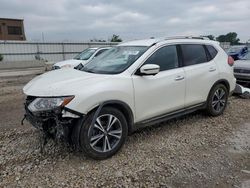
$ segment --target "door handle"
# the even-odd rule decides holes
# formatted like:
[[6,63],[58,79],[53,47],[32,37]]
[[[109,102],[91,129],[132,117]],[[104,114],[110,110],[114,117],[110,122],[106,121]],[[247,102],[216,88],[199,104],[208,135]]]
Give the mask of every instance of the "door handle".
[[216,70],[216,68],[212,67],[210,67],[209,70],[209,72],[212,72]]
[[183,80],[184,78],[185,77],[180,75],[176,77],[175,80],[176,81]]

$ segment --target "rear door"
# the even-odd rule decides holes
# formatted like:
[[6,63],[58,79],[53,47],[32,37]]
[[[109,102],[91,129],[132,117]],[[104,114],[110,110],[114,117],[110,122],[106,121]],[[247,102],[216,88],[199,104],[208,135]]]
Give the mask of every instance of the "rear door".
[[185,107],[187,107],[201,103],[206,101],[209,92],[214,83],[218,80],[219,76],[218,75],[218,70],[216,64],[209,53],[207,47],[201,44],[181,44],[180,47],[182,55],[183,67],[185,72],[186,78],[186,90],[185,103]]

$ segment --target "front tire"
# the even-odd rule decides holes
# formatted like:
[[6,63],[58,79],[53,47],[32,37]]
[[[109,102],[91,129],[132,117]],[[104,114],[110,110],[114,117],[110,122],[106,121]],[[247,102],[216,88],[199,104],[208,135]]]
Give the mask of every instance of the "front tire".
[[92,112],[87,118],[81,126],[79,138],[80,147],[85,154],[89,157],[100,160],[108,158],[112,156],[118,152],[123,145],[127,137],[128,133],[128,128],[126,120],[122,112],[112,107],[104,107],[100,112],[95,120],[93,126],[92,124],[95,112]]
[[217,116],[222,115],[226,107],[228,99],[229,92],[227,88],[223,84],[219,84],[215,86],[211,89],[211,90],[208,97],[207,102],[207,109],[206,109],[208,114],[212,116]]

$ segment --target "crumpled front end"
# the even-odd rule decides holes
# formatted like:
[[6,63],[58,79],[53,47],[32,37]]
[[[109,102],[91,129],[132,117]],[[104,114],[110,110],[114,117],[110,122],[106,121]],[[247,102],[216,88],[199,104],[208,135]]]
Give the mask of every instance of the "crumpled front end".
[[71,134],[73,130],[73,128],[77,121],[78,121],[84,118],[84,115],[74,111],[66,108],[67,107],[59,107],[49,110],[34,112],[33,112],[29,109],[29,105],[38,97],[31,96],[27,96],[24,106],[25,106],[25,119],[29,122],[36,128],[43,132],[45,137],[54,139],[59,140],[63,140],[69,142],[71,141]]

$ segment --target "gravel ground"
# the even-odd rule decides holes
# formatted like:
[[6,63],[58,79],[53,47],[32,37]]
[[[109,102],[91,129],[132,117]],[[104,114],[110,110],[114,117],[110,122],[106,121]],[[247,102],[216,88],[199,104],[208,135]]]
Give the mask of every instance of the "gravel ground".
[[95,161],[87,158],[81,153],[75,152],[63,145],[55,145],[52,141],[47,144],[44,154],[39,153],[39,132],[26,122],[22,127],[20,123],[24,112],[22,104],[24,99],[21,89],[26,82],[33,77],[28,75],[17,77],[0,78],[0,187],[186,187],[239,187],[246,188],[250,186],[250,100],[231,97],[224,115],[214,118],[206,116],[201,112],[197,112],[179,119],[166,122],[156,126],[143,129],[130,136],[121,151],[111,158],[103,161]]

